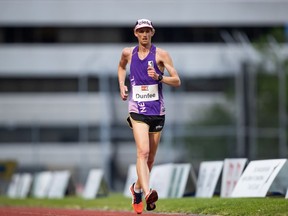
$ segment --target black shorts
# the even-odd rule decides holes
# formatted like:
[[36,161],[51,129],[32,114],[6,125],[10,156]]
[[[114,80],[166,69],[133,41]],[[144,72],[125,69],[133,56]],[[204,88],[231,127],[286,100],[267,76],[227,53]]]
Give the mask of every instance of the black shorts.
[[127,121],[130,127],[133,128],[132,125],[130,118],[131,118],[136,121],[146,123],[149,127],[149,132],[158,132],[162,131],[163,127],[164,127],[165,119],[165,115],[155,115],[157,116],[151,115],[145,115],[134,113],[130,113],[130,115],[127,119]]

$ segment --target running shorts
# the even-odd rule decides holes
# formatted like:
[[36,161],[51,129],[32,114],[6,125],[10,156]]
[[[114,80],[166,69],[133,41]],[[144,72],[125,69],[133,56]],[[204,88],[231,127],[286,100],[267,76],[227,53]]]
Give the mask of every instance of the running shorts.
[[142,122],[148,125],[149,127],[149,132],[158,132],[162,131],[163,127],[164,127],[165,119],[165,115],[145,115],[134,113],[130,113],[130,115],[127,119],[127,121],[130,127],[133,128],[132,125],[131,118],[136,121],[138,122]]

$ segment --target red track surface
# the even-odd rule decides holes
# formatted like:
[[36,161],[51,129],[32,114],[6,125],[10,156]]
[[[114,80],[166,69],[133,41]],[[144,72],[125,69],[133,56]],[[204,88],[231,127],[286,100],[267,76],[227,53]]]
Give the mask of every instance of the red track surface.
[[[82,210],[66,209],[40,208],[8,207],[0,207],[0,216],[137,216],[137,214],[133,212],[108,211],[90,210]],[[173,214],[153,213],[143,212],[142,215],[145,216],[189,216],[186,214]]]

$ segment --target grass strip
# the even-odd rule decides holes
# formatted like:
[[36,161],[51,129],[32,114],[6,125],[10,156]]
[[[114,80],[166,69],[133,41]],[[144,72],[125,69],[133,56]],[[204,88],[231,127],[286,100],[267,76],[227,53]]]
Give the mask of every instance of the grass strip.
[[[221,198],[217,197],[211,198],[204,198],[184,197],[186,198],[174,199],[160,199],[157,203],[157,208],[156,212],[175,213],[195,214],[208,215],[227,216],[225,215],[234,216],[288,216],[288,200],[283,197],[250,198]],[[13,199],[2,196],[0,199],[0,206],[14,206],[37,207],[60,208],[85,209],[117,210],[131,211],[131,198],[124,197],[122,194],[111,194],[106,197],[100,197],[90,200],[77,197],[66,197],[63,199],[38,199],[34,198],[18,199]]]

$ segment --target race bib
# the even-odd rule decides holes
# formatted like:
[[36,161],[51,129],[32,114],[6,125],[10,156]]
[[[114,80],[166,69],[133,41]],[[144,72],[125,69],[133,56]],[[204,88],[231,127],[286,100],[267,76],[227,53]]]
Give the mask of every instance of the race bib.
[[133,86],[133,100],[138,102],[147,101],[152,101],[159,100],[158,85],[159,84],[156,84],[152,85],[139,85]]

